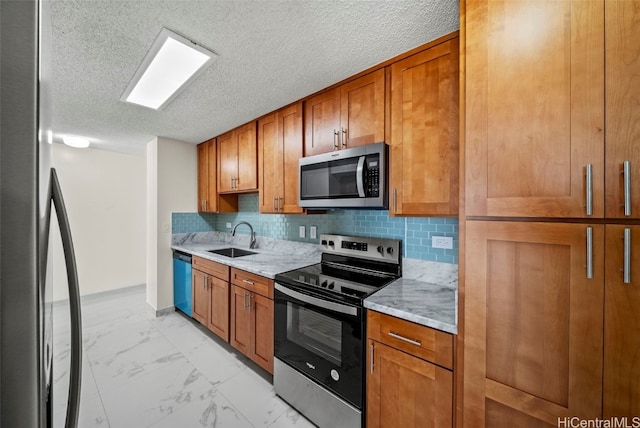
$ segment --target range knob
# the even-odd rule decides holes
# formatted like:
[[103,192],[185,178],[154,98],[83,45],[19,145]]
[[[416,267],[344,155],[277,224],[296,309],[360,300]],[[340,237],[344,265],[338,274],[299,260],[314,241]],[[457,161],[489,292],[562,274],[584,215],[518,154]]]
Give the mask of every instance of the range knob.
[[330,289],[334,289],[334,284],[333,282],[329,284],[328,287]]
[[328,245],[332,247],[335,245],[334,242],[335,241],[330,241],[332,240],[328,241]]
[[326,280],[322,282],[321,285],[323,287],[327,287],[327,282]]
[[325,246],[327,245],[327,240],[322,240],[321,243],[324,247]]
[[382,255],[384,255],[384,247],[381,245],[377,247],[377,252],[381,254]]
[[389,247],[387,248],[387,252],[389,255],[393,255],[394,251],[394,248],[393,247]]

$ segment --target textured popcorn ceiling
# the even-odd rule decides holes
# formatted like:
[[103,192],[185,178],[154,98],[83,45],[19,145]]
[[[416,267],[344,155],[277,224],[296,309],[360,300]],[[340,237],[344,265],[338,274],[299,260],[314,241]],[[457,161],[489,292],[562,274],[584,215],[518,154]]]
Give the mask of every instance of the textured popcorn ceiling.
[[[313,0],[281,1],[208,0],[204,1],[178,0],[165,1],[159,0],[118,1],[110,0],[52,0],[53,48],[54,139],[58,143],[62,134],[84,135],[90,139],[94,148],[143,155],[147,141],[159,136],[196,144],[308,95],[381,62],[459,28],[458,0],[360,1]],[[121,96],[162,26],[179,33],[219,55],[213,65],[162,110],[156,111],[119,101]]]

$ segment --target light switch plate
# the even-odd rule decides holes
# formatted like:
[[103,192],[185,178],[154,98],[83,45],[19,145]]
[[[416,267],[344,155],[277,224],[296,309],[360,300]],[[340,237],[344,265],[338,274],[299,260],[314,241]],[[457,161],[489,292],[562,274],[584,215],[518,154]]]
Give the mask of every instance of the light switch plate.
[[317,227],[315,226],[310,226],[310,239],[317,239]]
[[226,223],[226,228],[230,229],[232,226],[233,225],[229,222]]
[[453,238],[451,237],[437,236],[433,236],[432,239],[432,248],[449,249],[453,249]]
[[305,238],[306,234],[306,230],[305,226],[299,226],[299,237],[301,238]]

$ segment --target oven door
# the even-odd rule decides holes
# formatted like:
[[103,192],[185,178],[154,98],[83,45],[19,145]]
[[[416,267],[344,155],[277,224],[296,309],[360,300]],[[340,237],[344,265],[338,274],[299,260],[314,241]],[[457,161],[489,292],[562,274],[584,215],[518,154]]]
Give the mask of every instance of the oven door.
[[275,283],[274,332],[275,337],[274,350],[275,356],[356,407],[362,409],[363,385],[363,338],[364,328],[362,308],[326,300],[321,297],[309,295],[301,290],[290,288],[280,283]]

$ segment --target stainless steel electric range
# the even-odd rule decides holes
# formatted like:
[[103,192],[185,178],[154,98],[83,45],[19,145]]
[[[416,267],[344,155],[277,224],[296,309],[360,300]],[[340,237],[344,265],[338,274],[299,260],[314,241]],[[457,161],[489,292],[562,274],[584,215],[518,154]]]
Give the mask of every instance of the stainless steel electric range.
[[321,263],[276,275],[275,279],[274,334],[274,388],[276,393],[320,427],[346,427],[351,428],[364,426],[364,370],[366,329],[363,302],[365,298],[401,276],[401,240],[330,235],[320,235],[323,251]]

